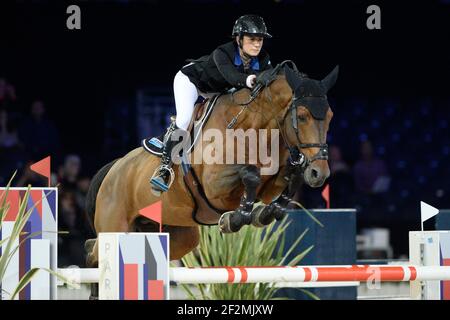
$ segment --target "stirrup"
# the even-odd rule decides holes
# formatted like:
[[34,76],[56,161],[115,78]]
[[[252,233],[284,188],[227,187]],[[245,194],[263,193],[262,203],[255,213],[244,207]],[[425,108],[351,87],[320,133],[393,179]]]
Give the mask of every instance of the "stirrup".
[[[175,178],[175,174],[173,170],[170,166],[166,165],[160,165],[159,167],[154,173],[150,180],[151,186],[152,184],[152,189],[153,189],[158,192],[166,192],[171,186]],[[167,176],[167,172],[169,175],[169,182],[165,184],[165,177]]]

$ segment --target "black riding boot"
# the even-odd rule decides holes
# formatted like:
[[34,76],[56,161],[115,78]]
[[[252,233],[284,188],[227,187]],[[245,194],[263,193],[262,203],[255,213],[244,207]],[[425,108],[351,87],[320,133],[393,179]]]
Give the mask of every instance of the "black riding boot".
[[175,177],[174,172],[172,168],[172,161],[171,156],[173,148],[179,143],[179,140],[173,140],[172,135],[175,130],[181,130],[175,124],[167,133],[164,139],[164,145],[162,153],[161,162],[160,166],[156,169],[150,181],[153,193],[159,196],[163,192],[167,191],[170,187]]

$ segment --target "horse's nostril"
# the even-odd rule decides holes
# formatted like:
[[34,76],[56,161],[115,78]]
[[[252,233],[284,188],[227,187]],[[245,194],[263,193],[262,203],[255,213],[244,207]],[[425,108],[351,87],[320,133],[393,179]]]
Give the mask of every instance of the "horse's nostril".
[[319,171],[315,169],[312,169],[311,172],[311,176],[314,178],[318,178],[319,176]]

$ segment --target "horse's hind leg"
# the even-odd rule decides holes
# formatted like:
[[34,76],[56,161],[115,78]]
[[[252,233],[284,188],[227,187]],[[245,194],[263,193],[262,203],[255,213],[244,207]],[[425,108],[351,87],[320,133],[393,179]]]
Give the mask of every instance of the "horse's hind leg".
[[[128,223],[126,213],[125,215],[126,209],[123,204],[121,205],[119,201],[113,201],[108,203],[109,198],[105,200],[99,196],[97,202],[96,219],[95,224],[97,233],[104,232],[128,232],[132,230]],[[90,239],[85,242],[85,249],[87,253],[86,264],[87,268],[98,268],[98,238],[96,239]],[[98,283],[93,283],[91,286],[91,293],[90,300],[98,299]]]
[[185,255],[193,250],[198,246],[199,242],[199,226],[191,227],[169,226],[164,226],[163,232],[168,232],[170,235],[170,260],[176,260],[180,259]]
[[[85,250],[87,254],[86,263],[86,267],[89,268],[98,268],[98,238],[96,239],[90,239],[85,242]],[[97,283],[92,283],[91,286],[91,293],[89,298],[90,300],[94,300],[98,299],[99,293],[99,284]]]
[[245,192],[241,199],[239,208],[234,211],[224,213],[219,220],[219,225],[222,232],[227,233],[235,232],[239,231],[242,226],[251,224],[252,222],[251,212],[256,198],[256,191],[261,182],[260,169],[253,165],[246,165],[238,172],[245,188]]

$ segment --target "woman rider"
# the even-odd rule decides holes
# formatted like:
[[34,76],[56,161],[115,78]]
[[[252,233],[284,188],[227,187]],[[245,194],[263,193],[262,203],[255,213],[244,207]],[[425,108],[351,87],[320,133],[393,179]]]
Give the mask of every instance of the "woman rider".
[[[179,142],[170,138],[175,129],[186,131],[190,123],[194,108],[199,95],[206,97],[214,93],[224,92],[232,88],[240,89],[246,87],[250,89],[254,87],[257,74],[265,70],[272,68],[268,53],[262,49],[264,38],[271,38],[262,17],[255,15],[244,15],[237,19],[233,27],[232,36],[233,40],[216,48],[210,55],[204,56],[185,66],[177,73],[174,79],[174,94],[177,114],[175,124],[171,126],[165,136],[161,164],[156,170],[151,180],[152,190],[156,195],[168,190],[172,182],[171,173],[171,157],[172,148]],[[150,149],[152,153],[157,153]]]

